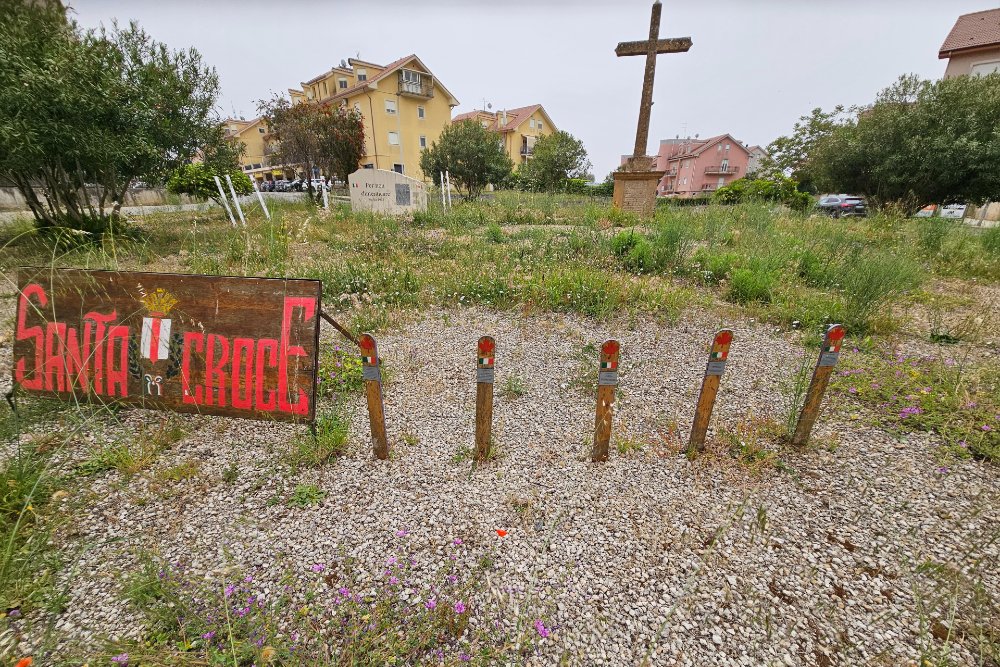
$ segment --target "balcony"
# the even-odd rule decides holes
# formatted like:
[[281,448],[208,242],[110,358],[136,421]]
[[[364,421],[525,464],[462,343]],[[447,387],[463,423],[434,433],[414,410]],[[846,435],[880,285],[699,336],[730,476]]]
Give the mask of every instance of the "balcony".
[[520,150],[520,155],[524,157],[529,157],[533,156],[533,148],[523,145]]
[[717,186],[713,184],[704,184],[702,187],[701,191],[704,192],[711,192],[717,189]]
[[398,74],[398,91],[400,95],[405,95],[422,98],[433,98],[434,81],[432,76],[424,73],[403,69]]
[[707,174],[735,174],[739,172],[739,166],[721,165],[713,165],[711,166],[706,166],[704,173]]
[[667,176],[673,177],[677,175],[678,171],[677,167],[673,167],[669,169],[668,169],[666,173]]

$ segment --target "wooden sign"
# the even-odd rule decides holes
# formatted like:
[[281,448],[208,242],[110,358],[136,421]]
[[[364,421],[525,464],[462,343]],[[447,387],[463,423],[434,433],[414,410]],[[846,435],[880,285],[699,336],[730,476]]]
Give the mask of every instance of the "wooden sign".
[[477,347],[477,381],[476,404],[476,425],[475,429],[476,447],[475,460],[484,462],[489,456],[491,441],[493,397],[493,390],[495,374],[494,366],[496,345],[494,337],[484,336],[479,339]]
[[713,410],[722,375],[724,371],[733,335],[732,331],[728,329],[722,329],[716,333],[713,342],[705,372],[688,445],[688,452],[692,453],[703,449],[708,427]]
[[135,404],[144,408],[279,421],[308,422],[314,421],[321,281],[39,268],[19,268],[18,273],[18,299],[13,352],[14,386],[21,391],[64,399]]
[[808,442],[814,424],[819,414],[822,399],[828,384],[831,373],[838,360],[845,333],[844,327],[838,323],[829,327],[825,335],[820,353],[792,439],[792,444],[801,446]]
[[365,332],[359,339],[358,343],[361,355],[363,376],[369,415],[374,454],[378,459],[387,460],[389,455],[384,416],[384,409],[381,380],[380,361],[377,342],[371,334]]
[[618,369],[620,353],[620,344],[617,340],[609,339],[602,344],[600,354],[598,377],[597,402],[595,421],[595,430],[592,457],[592,462],[602,462],[608,459],[615,390],[618,384]]

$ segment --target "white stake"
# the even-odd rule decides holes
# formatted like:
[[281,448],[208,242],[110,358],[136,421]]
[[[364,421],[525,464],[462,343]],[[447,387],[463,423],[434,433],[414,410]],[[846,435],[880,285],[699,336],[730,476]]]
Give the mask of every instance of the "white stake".
[[241,223],[245,226],[247,225],[244,215],[233,185],[230,175],[226,173],[225,177],[231,191],[234,203],[238,212]]
[[323,209],[329,209],[329,197],[327,188],[325,184],[321,185],[323,196]]
[[271,217],[268,210],[261,193],[257,185],[255,178],[251,178],[251,182],[254,190],[267,220],[270,221]]
[[222,187],[221,182],[218,176],[214,176],[214,179],[217,185],[221,200],[222,203],[234,227],[236,226],[236,222],[225,193]]
[[444,173],[442,170],[440,173],[440,181],[441,191],[442,207],[444,211],[447,211],[446,197],[445,192],[445,178]]
[[452,207],[452,199],[450,181],[450,171],[446,170],[445,175],[447,182],[447,195],[448,205],[449,211]]

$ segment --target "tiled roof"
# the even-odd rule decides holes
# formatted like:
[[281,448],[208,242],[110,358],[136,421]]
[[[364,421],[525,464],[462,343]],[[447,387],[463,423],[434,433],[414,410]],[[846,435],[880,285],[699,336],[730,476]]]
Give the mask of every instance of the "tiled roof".
[[[527,120],[531,115],[541,108],[541,104],[536,104],[518,108],[502,110],[495,112],[485,112],[481,110],[476,110],[457,115],[452,120],[453,123],[474,119],[483,114],[494,119],[487,129],[500,132],[512,132],[521,124]],[[504,113],[506,113],[507,119],[506,125],[500,126]]]
[[333,101],[350,96],[365,88],[370,84],[375,83],[388,76],[410,60],[416,58],[415,54],[411,54],[391,63],[384,68],[379,74],[364,81],[360,82],[329,97],[325,98],[320,101]]
[[939,54],[939,58],[948,58],[952,52],[969,49],[1000,45],[1000,9],[992,9],[960,16],[942,45]]

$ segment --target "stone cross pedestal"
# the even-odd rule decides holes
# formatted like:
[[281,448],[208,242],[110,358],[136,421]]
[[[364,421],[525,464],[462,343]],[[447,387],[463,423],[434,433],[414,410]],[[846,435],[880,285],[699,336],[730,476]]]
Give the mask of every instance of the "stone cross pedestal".
[[665,172],[654,170],[656,158],[646,155],[651,111],[656,58],[657,54],[686,52],[692,47],[691,38],[659,39],[659,30],[662,7],[660,0],[656,0],[652,7],[649,36],[648,40],[619,43],[615,50],[618,57],[645,55],[646,65],[635,144],[633,155],[614,176],[614,188],[613,203],[617,208],[644,216],[651,216],[655,210],[657,185]]

